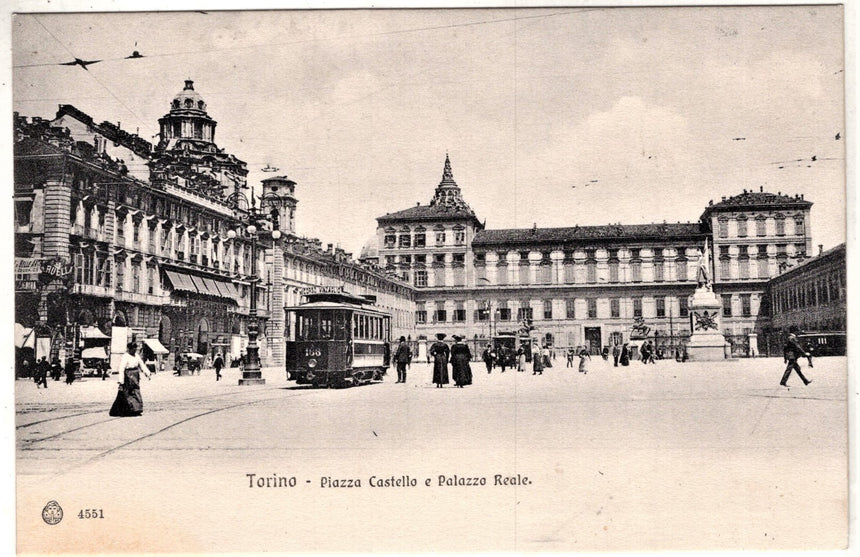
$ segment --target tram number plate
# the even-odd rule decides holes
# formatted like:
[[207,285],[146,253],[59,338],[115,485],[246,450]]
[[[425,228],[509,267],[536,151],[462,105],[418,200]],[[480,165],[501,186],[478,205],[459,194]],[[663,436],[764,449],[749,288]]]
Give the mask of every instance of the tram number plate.
[[317,347],[306,347],[305,350],[305,357],[317,357],[321,356],[321,349]]

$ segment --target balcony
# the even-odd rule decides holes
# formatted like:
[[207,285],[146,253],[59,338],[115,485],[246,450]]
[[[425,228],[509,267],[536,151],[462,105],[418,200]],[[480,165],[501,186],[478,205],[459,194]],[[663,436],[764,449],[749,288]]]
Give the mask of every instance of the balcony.
[[75,284],[72,289],[72,293],[75,294],[103,297],[111,297],[113,289],[112,287],[84,284]]
[[151,305],[163,305],[167,303],[174,303],[163,296],[139,293],[128,291],[116,291],[115,300],[119,301]]

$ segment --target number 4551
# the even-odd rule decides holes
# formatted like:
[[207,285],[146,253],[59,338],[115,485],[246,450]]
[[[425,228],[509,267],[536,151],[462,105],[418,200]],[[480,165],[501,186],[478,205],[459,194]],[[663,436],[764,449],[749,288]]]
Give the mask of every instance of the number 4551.
[[102,509],[84,509],[79,511],[78,515],[77,515],[79,519],[102,519],[104,518]]

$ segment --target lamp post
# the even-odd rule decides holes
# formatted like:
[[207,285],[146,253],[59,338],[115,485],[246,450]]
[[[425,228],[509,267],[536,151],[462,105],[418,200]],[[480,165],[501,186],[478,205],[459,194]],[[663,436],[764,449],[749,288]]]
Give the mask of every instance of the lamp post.
[[[259,197],[260,203],[260,210],[255,203],[258,198],[254,195],[252,188],[250,207],[244,194],[238,191],[230,195],[227,199],[228,203],[233,204],[235,217],[251,239],[251,279],[249,317],[247,329],[248,333],[248,344],[246,348],[246,362],[238,385],[254,385],[265,384],[265,380],[262,376],[257,338],[259,334],[259,324],[257,312],[257,283],[261,280],[258,275],[257,264],[257,237],[266,232],[265,225],[272,225],[268,233],[275,242],[281,238],[281,233],[279,229],[279,209],[283,204],[283,199],[276,194],[269,192]],[[262,206],[264,202],[273,207],[269,213],[262,212]],[[230,229],[227,235],[231,240],[237,237],[236,230]]]

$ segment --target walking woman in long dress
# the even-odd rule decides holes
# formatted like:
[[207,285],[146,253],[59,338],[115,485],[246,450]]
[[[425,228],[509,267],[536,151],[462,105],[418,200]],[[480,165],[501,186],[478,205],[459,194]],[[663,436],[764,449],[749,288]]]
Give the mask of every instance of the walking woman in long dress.
[[450,348],[452,371],[452,377],[457,387],[461,388],[472,383],[472,374],[470,366],[470,362],[472,357],[469,347],[462,342],[463,336],[454,335],[454,343]]
[[533,362],[533,375],[538,374],[542,374],[544,368],[543,363],[543,358],[541,349],[537,346],[534,347],[532,360]]
[[122,356],[119,367],[124,375],[124,379],[109,413],[112,416],[119,416],[124,417],[141,415],[143,410],[142,398],[140,388],[140,374],[142,373],[149,379],[150,375],[146,366],[137,353],[137,344],[133,342],[127,345],[127,353]]
[[428,357],[433,357],[433,381],[437,388],[442,388],[443,384],[449,383],[448,372],[448,363],[450,352],[449,346],[442,341],[446,336],[444,332],[436,334],[437,340],[430,348],[428,352]]
[[590,354],[586,346],[581,346],[578,355],[580,360],[579,365],[578,371],[582,373],[587,374],[586,360],[590,360]]

